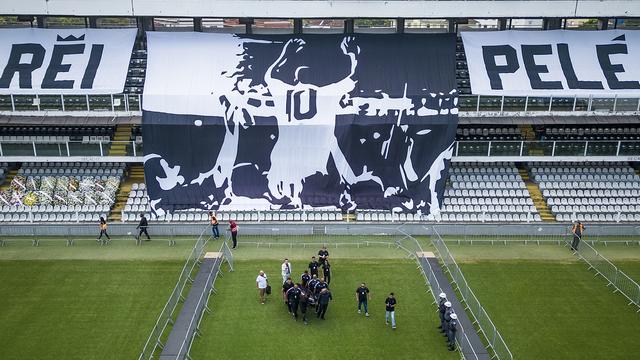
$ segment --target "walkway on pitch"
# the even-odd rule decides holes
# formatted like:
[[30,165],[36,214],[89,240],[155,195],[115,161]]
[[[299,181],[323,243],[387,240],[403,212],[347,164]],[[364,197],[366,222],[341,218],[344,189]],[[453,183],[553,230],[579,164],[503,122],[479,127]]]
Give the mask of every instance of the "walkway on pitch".
[[213,287],[213,283],[223,261],[223,257],[222,253],[214,252],[208,252],[205,256],[187,297],[170,333],[159,360],[182,359],[186,359],[192,340],[195,335],[200,318],[207,305],[208,296]]
[[458,316],[458,322],[461,327],[459,332],[458,341],[460,345],[460,349],[466,359],[471,359],[488,360],[491,358],[467,314],[463,305],[462,305],[448,279],[444,273],[436,257],[431,253],[418,253],[418,257],[420,264],[426,273],[430,266],[440,286],[442,292],[446,293],[448,301],[450,301],[455,312]]

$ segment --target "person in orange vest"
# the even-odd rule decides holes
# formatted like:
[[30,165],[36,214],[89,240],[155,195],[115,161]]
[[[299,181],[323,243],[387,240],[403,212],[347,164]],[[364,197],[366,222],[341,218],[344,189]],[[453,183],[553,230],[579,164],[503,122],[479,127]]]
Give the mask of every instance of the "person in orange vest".
[[212,232],[214,240],[219,238],[219,236],[218,221],[216,215],[211,211],[209,211],[209,215],[210,223],[212,227]]
[[585,228],[583,224],[579,221],[573,225],[572,228],[573,237],[573,241],[571,245],[571,249],[577,252],[579,243],[583,235],[583,232]]
[[105,219],[103,218],[105,217],[100,217],[99,222],[100,233],[98,237],[97,236],[97,240],[99,243],[103,235],[105,235],[108,240],[110,240],[110,237],[107,232],[107,224]]

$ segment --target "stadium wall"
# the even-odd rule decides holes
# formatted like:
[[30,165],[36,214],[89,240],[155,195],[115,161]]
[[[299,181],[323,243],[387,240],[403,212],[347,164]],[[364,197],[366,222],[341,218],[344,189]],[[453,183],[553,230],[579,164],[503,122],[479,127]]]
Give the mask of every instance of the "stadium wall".
[[411,0],[413,1],[351,0],[330,1],[326,0],[308,1],[293,1],[273,0],[269,1],[247,0],[192,0],[185,2],[170,0],[93,0],[89,1],[75,0],[23,0],[5,5],[0,11],[6,15],[18,15],[113,16],[165,16],[212,17],[307,18],[458,18],[470,17],[487,18],[505,17],[512,18],[549,17],[553,18],[572,17],[627,17],[640,16],[640,2],[626,0],[587,0],[519,1],[515,0],[493,1],[484,0],[462,1],[451,0],[429,1]]

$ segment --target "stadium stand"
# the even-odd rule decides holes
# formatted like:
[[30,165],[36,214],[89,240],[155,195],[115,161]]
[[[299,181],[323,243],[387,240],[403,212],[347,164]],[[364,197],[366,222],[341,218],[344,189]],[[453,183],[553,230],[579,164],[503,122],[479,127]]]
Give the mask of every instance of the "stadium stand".
[[467,163],[457,163],[451,168],[449,184],[445,190],[444,204],[441,214],[441,221],[486,222],[524,222],[541,221],[524,181],[513,163],[494,163],[486,165]]
[[591,164],[581,162],[577,163],[536,163],[532,164],[531,172],[534,180],[539,186],[557,221],[567,222],[576,220],[591,222],[615,222],[640,221],[640,177],[636,174],[634,169],[626,163],[605,163]]
[[125,167],[124,163],[25,163],[17,172],[16,176],[12,178],[10,185],[0,192],[0,199],[2,206],[0,213],[0,221],[9,222],[72,222],[97,221],[100,216],[106,216],[114,202],[115,194],[119,186]]

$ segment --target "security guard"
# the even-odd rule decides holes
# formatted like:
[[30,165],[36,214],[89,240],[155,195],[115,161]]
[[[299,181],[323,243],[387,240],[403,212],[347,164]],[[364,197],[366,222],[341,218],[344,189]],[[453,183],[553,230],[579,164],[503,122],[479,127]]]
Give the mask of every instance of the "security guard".
[[326,247],[326,245],[323,245],[321,251],[320,249],[318,253],[319,257],[319,262],[323,265],[325,261],[329,255],[329,253]]
[[305,270],[303,274],[301,276],[301,287],[307,287],[308,282],[310,281],[311,277],[308,271],[309,270]]
[[316,258],[317,257],[313,256],[311,261],[308,266],[310,273],[313,276],[318,276],[318,270],[320,265],[317,260],[316,262]]
[[328,286],[324,279],[325,278],[320,278],[314,289],[314,293],[316,294],[320,294],[321,293],[323,289],[328,288]]
[[451,319],[448,325],[447,338],[448,336],[448,347],[449,351],[453,351],[455,350],[455,346],[457,327],[457,314],[453,313],[450,316]]
[[438,309],[439,307],[440,326],[437,327],[440,329],[441,333],[445,333],[446,330],[444,324],[445,326],[445,321],[444,317],[446,310],[445,302],[447,302],[446,295],[445,293],[440,293],[439,296],[439,302]]
[[283,300],[285,304],[287,307],[289,313],[291,313],[291,310],[287,297],[288,290],[294,287],[294,285],[291,278],[287,278],[283,285],[282,286],[282,292]]
[[320,293],[319,295],[317,313],[317,317],[323,319],[324,321],[325,317],[325,314],[327,310],[328,306],[330,300],[332,300],[332,295],[330,291],[326,288],[323,288]]
[[322,265],[324,278],[328,286],[330,285],[331,277],[331,266],[327,257]]
[[309,303],[309,291],[304,288],[300,288],[301,291],[300,296],[300,300],[299,304],[300,310],[304,324],[306,325],[308,324],[308,320],[306,316]]
[[301,295],[300,285],[297,282],[292,288],[288,289],[286,293],[290,312],[296,321],[298,317],[298,313],[297,313]]
[[447,301],[444,303],[445,307],[444,320],[445,320],[444,327],[443,326],[444,332],[443,330],[444,335],[442,335],[446,337],[448,336],[447,331],[448,328],[451,320],[451,316],[454,312],[451,302]]

